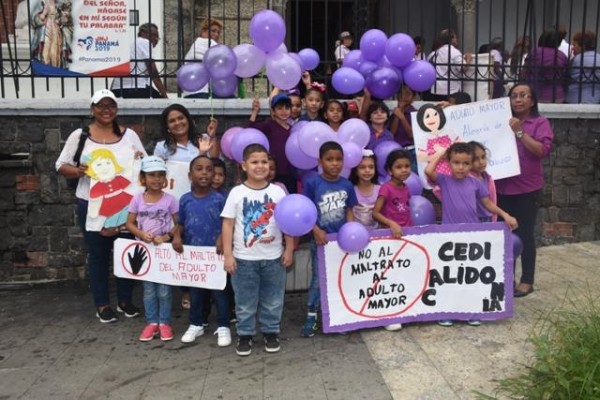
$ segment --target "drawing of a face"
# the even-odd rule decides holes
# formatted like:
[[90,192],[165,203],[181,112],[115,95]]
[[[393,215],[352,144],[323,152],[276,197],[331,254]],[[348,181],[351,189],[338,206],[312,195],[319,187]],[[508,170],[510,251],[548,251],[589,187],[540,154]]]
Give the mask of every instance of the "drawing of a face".
[[114,178],[116,174],[116,170],[115,166],[110,158],[98,157],[91,163],[90,168],[92,168],[96,175],[99,181],[104,182],[110,181]]
[[439,129],[440,123],[440,117],[438,111],[432,108],[426,110],[423,117],[423,124],[433,132],[437,131]]

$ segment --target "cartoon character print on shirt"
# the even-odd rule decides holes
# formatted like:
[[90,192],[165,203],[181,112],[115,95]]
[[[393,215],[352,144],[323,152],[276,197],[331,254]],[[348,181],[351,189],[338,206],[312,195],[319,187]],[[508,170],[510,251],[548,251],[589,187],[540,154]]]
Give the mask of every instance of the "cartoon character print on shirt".
[[320,221],[320,225],[323,226],[334,225],[339,221],[345,219],[346,209],[346,204],[348,193],[344,190],[327,192],[321,197],[321,200],[318,204],[321,216]]
[[248,200],[248,198],[244,198],[243,207],[244,244],[247,248],[252,247],[257,241],[260,243],[270,243],[275,239],[273,235],[268,236],[267,227],[274,215],[275,203],[266,193],[262,202],[259,200]]

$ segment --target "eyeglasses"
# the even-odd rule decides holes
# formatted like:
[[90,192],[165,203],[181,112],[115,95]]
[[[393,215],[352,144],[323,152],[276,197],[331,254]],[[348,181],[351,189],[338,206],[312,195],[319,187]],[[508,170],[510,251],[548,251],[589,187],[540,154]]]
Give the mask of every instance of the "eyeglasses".
[[93,106],[102,111],[114,111],[117,109],[117,105],[115,104],[93,104],[95,105]]
[[531,95],[526,93],[512,93],[510,97],[511,100],[522,99],[526,99],[531,97]]

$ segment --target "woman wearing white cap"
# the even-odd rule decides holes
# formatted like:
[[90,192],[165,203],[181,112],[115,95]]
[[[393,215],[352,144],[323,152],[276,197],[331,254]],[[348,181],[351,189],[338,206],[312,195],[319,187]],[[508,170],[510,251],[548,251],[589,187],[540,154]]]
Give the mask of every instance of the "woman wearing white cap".
[[[123,227],[87,230],[86,223],[90,193],[90,178],[86,175],[87,165],[83,162],[94,150],[105,149],[115,152],[131,151],[133,156],[145,156],[146,152],[137,134],[130,129],[121,127],[116,120],[118,109],[116,97],[110,90],[103,89],[94,93],[91,102],[91,112],[94,120],[86,127],[77,129],[70,134],[56,163],[56,168],[59,173],[68,179],[78,179],[76,193],[78,222],[87,246],[87,270],[98,317],[102,323],[116,322],[117,318],[110,304],[109,291],[109,275],[113,242]],[[132,304],[133,281],[117,278],[117,311],[124,313],[126,317],[134,317],[139,315],[139,309]]]

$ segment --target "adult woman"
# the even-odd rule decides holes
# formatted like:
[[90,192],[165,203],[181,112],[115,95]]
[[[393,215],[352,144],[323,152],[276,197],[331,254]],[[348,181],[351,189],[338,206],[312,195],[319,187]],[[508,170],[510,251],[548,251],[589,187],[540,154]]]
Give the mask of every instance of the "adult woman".
[[454,30],[446,29],[440,32],[437,39],[439,46],[430,57],[430,62],[435,66],[437,79],[431,90],[431,94],[424,100],[433,101],[444,101],[448,99],[448,95],[458,92],[462,90],[462,84],[461,80],[468,64],[472,61],[472,54],[468,54],[463,55],[458,48],[458,40]]
[[[221,22],[215,19],[204,19],[201,25],[201,29],[199,37],[194,42],[185,56],[185,60],[203,60],[204,55],[209,48],[219,44],[220,34],[223,26]],[[190,98],[209,98],[209,93],[208,84],[196,92],[185,92],[183,97]]]
[[519,226],[514,232],[521,239],[523,246],[521,257],[522,271],[520,282],[515,288],[514,297],[523,297],[533,292],[536,255],[534,232],[536,217],[539,206],[539,199],[544,183],[543,176],[542,161],[549,153],[552,147],[553,133],[549,122],[546,118],[539,115],[537,98],[534,90],[529,84],[518,84],[509,91],[512,112],[513,116],[509,123],[517,140],[517,144],[521,173],[516,176],[496,181],[496,187],[498,195],[498,206],[517,219]]
[[595,32],[589,30],[584,32],[577,32],[572,39],[572,47],[574,56],[570,63],[568,71],[569,77],[569,84],[567,90],[566,103],[583,103],[596,104],[600,103],[600,54],[596,52],[596,36]]
[[552,30],[548,30],[543,32],[538,41],[538,47],[531,52],[527,58],[524,67],[525,80],[533,86],[538,94],[540,102],[547,103],[564,103],[565,95],[566,69],[568,62],[567,56],[558,49],[562,39],[558,31]]
[[[93,152],[100,150],[123,155],[129,159],[147,154],[137,134],[132,130],[120,127],[116,120],[118,109],[115,95],[109,90],[103,89],[96,92],[91,99],[91,112],[94,119],[85,130],[89,130],[89,136],[83,143],[80,160],[74,161],[84,129],[77,129],[70,134],[56,163],[56,168],[59,173],[69,179],[79,179],[76,191],[78,221],[87,246],[87,268],[97,316],[102,323],[115,322],[117,318],[110,304],[109,291],[109,275],[113,242],[125,227],[108,228],[86,227],[86,222],[90,197],[90,179],[86,174],[87,166],[85,162]],[[117,311],[124,313],[127,318],[139,315],[139,309],[132,304],[133,281],[117,278]],[[114,191],[115,195],[122,193],[121,189]]]

